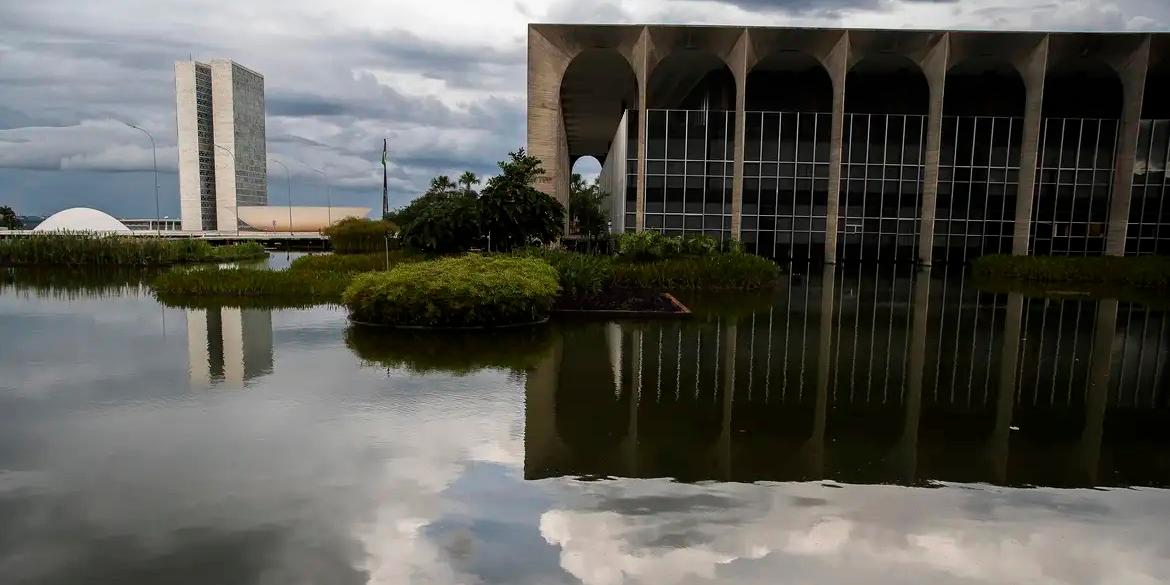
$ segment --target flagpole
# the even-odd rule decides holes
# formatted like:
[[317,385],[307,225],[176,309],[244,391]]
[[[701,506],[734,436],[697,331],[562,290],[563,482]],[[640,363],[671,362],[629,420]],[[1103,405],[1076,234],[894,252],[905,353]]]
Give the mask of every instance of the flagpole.
[[383,172],[382,214],[382,219],[385,219],[389,212],[388,199],[387,159],[388,153],[388,141],[384,137],[384,144],[382,160]]
[[[387,162],[388,152],[388,140],[384,138],[384,144],[382,160],[383,172],[382,216],[382,220],[385,221],[389,213],[388,196]],[[387,231],[384,235],[385,261],[385,270],[389,271],[390,267],[389,254],[389,235]]]

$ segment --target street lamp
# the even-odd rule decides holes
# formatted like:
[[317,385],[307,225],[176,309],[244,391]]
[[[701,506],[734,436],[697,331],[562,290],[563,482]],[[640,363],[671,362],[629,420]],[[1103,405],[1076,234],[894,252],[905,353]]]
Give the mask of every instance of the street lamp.
[[270,158],[271,161],[283,167],[286,171],[286,175],[288,194],[289,218],[290,225],[289,226],[289,232],[291,236],[293,233],[292,209],[291,190],[291,174],[287,165],[275,158]]
[[[239,222],[240,224],[238,209],[239,203],[237,195],[233,208],[235,212],[235,231],[237,236],[239,236]],[[222,150],[232,157],[234,171],[235,163],[234,153],[228,148],[218,144],[213,144],[213,146]],[[233,182],[235,180],[233,176]]]
[[142,127],[127,122],[123,122],[128,126],[138,130],[147,135],[152,145],[152,152],[154,179],[154,190],[156,209],[156,228],[158,235],[161,235],[160,213],[159,200],[159,189],[157,163],[157,150],[155,141],[150,133]]
[[330,186],[327,173],[323,170],[317,169],[304,163],[301,163],[307,168],[321,175],[325,190],[327,202],[327,227],[332,224],[331,217],[331,201]]

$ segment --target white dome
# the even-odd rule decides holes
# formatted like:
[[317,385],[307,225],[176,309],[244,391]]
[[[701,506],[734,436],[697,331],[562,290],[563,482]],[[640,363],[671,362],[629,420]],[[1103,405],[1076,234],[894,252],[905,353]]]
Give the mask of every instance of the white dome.
[[33,232],[83,232],[106,233],[131,233],[130,229],[117,219],[99,210],[78,207],[67,209],[54,214],[46,219],[34,228]]

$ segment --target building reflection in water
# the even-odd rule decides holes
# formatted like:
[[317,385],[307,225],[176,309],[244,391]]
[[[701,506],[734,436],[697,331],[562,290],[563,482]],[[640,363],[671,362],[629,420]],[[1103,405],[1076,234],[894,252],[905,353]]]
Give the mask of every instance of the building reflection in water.
[[720,310],[704,314],[702,298],[693,301],[697,319],[686,322],[563,323],[556,325],[554,348],[527,377],[525,477],[577,476],[672,477],[680,480],[783,481],[833,480],[851,483],[925,484],[934,481],[1056,486],[1170,485],[1170,440],[1167,363],[1170,344],[1166,310],[1112,300],[1032,298],[977,290],[960,269],[846,265],[820,273],[794,265],[783,290],[770,299],[721,299]]
[[189,381],[193,387],[206,387],[214,384],[223,383],[232,386],[242,386],[245,382],[273,372],[273,337],[271,310],[224,307],[214,307],[206,309],[186,309],[188,345],[188,365]]

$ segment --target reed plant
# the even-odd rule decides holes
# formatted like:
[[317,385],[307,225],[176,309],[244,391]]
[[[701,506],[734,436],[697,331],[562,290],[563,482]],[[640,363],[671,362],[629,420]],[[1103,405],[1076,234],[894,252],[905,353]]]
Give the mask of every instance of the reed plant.
[[316,254],[299,257],[292,262],[289,270],[323,271],[343,273],[353,273],[383,271],[387,269],[387,259],[391,267],[404,263],[418,261],[425,258],[418,253],[407,250],[391,250],[388,254],[384,252],[361,254]]
[[0,240],[0,265],[13,266],[165,266],[188,263],[241,261],[266,257],[266,252],[258,242],[215,247],[203,240],[171,240],[158,238],[83,234],[43,234]]
[[258,298],[298,300],[302,304],[339,302],[342,292],[349,283],[351,276],[344,274],[321,271],[280,271],[246,268],[214,268],[176,269],[162,274],[155,278],[152,284],[157,296],[169,304],[182,304],[175,302],[184,298],[206,297],[221,298]]

